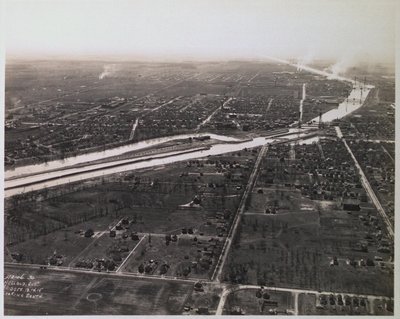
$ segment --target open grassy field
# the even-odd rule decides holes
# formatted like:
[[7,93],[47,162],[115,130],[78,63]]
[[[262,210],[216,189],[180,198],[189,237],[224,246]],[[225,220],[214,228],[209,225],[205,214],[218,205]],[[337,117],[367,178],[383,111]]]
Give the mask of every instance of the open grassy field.
[[[50,233],[46,235],[35,238],[8,246],[9,252],[22,254],[22,262],[37,264],[47,264],[49,258],[54,255],[61,255],[62,257],[63,265],[67,265],[76,257],[88,246],[92,244],[102,232],[108,230],[110,226],[114,225],[118,220],[108,216],[92,220]],[[84,236],[84,232],[88,229],[93,229],[94,233],[93,237],[88,238]]]
[[[44,270],[16,269],[5,268],[5,276],[26,274],[34,277],[30,282],[37,284],[37,288],[41,289],[40,293],[32,294],[28,298],[26,293],[21,293],[10,295],[11,288],[13,283],[8,281],[5,298],[5,315],[83,315],[87,314],[118,315],[135,315],[156,314],[160,315],[175,314],[181,314],[186,300],[192,293],[192,284],[177,283],[122,277],[93,274],[67,273],[58,271]],[[12,280],[15,281],[28,283],[30,280]]]
[[[358,251],[356,244],[364,239],[366,232],[365,226],[359,222],[358,214],[349,214],[341,210],[330,209],[310,210],[302,210],[273,214],[248,213],[244,215],[239,233],[227,266],[226,279],[246,283],[296,287],[366,293],[393,294],[393,270],[390,265],[382,269],[379,265],[354,267],[347,264],[348,260],[373,260],[375,256],[382,256],[385,260],[389,260],[389,255],[377,252],[377,246],[371,243],[368,247],[368,252]],[[335,256],[338,260],[339,266],[329,266]],[[286,206],[284,202],[279,202],[279,206]]]

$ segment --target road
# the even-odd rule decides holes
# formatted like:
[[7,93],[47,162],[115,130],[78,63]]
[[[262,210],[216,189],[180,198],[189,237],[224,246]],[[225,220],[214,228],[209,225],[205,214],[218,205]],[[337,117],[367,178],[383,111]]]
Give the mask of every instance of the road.
[[[358,161],[344,138],[341,138],[345,146],[353,160],[356,167],[357,167],[360,177],[362,183],[367,193],[385,222],[388,233],[390,238],[394,239],[394,234],[393,227],[388,216],[387,215],[371,186]],[[338,137],[342,137],[343,135],[339,127],[335,127]]]
[[[194,284],[199,281],[199,279],[187,278],[179,278],[170,276],[139,274],[123,272],[98,272],[90,270],[56,266],[47,266],[47,269],[41,269],[42,265],[28,264],[22,264],[5,262],[4,265],[5,273],[7,268],[18,269],[22,269],[22,271],[33,270],[41,270],[44,272],[54,272],[76,274],[88,274],[96,276],[120,278],[125,278],[130,279],[135,278],[143,280],[157,280],[169,282],[174,282],[187,284],[190,283]],[[284,292],[295,294],[316,294],[335,295],[339,294],[346,295],[350,297],[367,298],[370,302],[381,299],[389,299],[390,297],[386,296],[374,295],[358,294],[334,291],[321,291],[281,287],[270,287],[264,286],[265,290]],[[216,315],[222,315],[226,300],[229,294],[236,291],[247,289],[259,290],[261,287],[257,285],[237,285],[233,286],[224,284],[214,281],[210,281],[200,280],[205,285],[214,285],[223,288],[217,308]],[[298,312],[295,301],[295,306],[294,313]]]
[[220,281],[222,273],[230,248],[238,227],[241,217],[244,212],[245,204],[248,196],[251,192],[253,188],[262,159],[264,157],[268,147],[267,145],[263,145],[259,153],[256,161],[254,165],[253,170],[250,176],[245,190],[241,200],[236,214],[232,223],[232,225],[229,231],[223,248],[217,263],[213,274],[211,278],[213,280]]
[[[294,296],[294,309],[293,314],[298,316],[298,298],[299,294],[313,294],[317,295],[321,294],[328,295],[336,295],[340,294],[342,295],[346,295],[350,297],[364,298],[368,298],[368,300],[373,301],[379,299],[388,299],[391,297],[385,296],[375,295],[357,294],[344,292],[332,291],[320,291],[304,289],[289,288],[281,287],[271,287],[263,286],[264,290],[276,291],[283,292],[292,293]],[[246,290],[251,289],[258,290],[262,287],[258,285],[237,285],[229,287],[227,285],[223,285],[223,291],[221,294],[220,300],[216,311],[216,315],[222,315],[223,313],[225,303],[227,298],[231,293],[236,292],[242,290]]]
[[248,80],[248,83],[251,83],[260,73],[260,71],[257,72],[257,73]]
[[232,97],[231,97],[226,101],[219,107],[213,112],[212,112],[210,116],[209,116],[202,122],[197,126],[197,130],[198,130],[203,126],[208,123],[221,108],[226,106],[232,99]]
[[103,231],[99,233],[97,233],[95,239],[78,254],[68,265],[68,267],[73,267],[74,264],[83,256],[85,252],[97,242],[105,233],[109,232],[109,230],[113,230],[117,224],[121,223],[122,219],[116,222],[115,221],[110,224],[108,228],[107,228]]
[[386,153],[391,160],[393,164],[395,164],[395,160],[388,151],[382,144],[381,146],[382,150]]
[[123,271],[121,271],[123,267],[126,263],[132,254],[134,253],[141,243],[147,236],[148,235],[144,235],[137,244],[131,251],[121,264],[117,269],[116,271],[117,273],[121,273]]
[[135,132],[138,125],[139,119],[140,118],[136,118],[136,119],[132,127],[132,129],[130,133],[129,140],[132,140],[134,137]]
[[187,279],[170,276],[159,275],[139,274],[124,272],[99,272],[89,269],[84,269],[68,267],[56,266],[46,266],[45,265],[46,269],[42,269],[43,265],[31,264],[26,264],[14,263],[4,262],[4,269],[10,268],[15,269],[32,270],[36,270],[49,271],[69,273],[88,274],[103,276],[108,276],[122,278],[133,278],[153,280],[158,280],[170,282],[191,283],[195,283],[199,281],[199,279],[195,279],[187,278]]
[[298,316],[298,311],[299,307],[298,302],[299,293],[295,292],[294,295],[294,315],[297,316]]
[[267,113],[269,111],[272,105],[272,103],[274,99],[272,98],[270,98],[270,99],[267,106],[266,111]]
[[178,96],[178,97],[172,99],[160,105],[155,108],[148,111],[148,113],[151,113],[156,111],[167,105],[169,105],[176,101],[177,101],[182,98],[182,96]]
[[[157,107],[146,112],[143,113],[147,114],[146,113],[148,114],[156,111],[163,107],[172,103],[182,98],[182,96],[178,96],[178,97],[172,99],[158,106]],[[129,141],[133,140],[138,124],[140,118],[138,117],[133,124],[131,132],[130,131]]]

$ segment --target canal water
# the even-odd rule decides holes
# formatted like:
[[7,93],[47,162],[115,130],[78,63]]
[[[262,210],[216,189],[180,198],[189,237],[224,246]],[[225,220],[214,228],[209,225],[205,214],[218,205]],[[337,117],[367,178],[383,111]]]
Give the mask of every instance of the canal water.
[[8,180],[15,177],[32,174],[41,173],[52,170],[59,169],[79,164],[86,163],[97,160],[121,155],[125,153],[135,151],[162,144],[166,142],[185,139],[205,136],[209,136],[213,139],[225,142],[236,142],[241,140],[236,138],[227,136],[208,133],[197,133],[195,134],[186,134],[164,137],[147,140],[110,149],[69,157],[62,160],[57,160],[39,164],[35,164],[16,168],[5,171],[5,179]]
[[[278,137],[257,137],[251,140],[247,140],[243,142],[218,144],[213,145],[209,148],[203,148],[189,152],[185,151],[165,153],[158,156],[148,156],[134,159],[134,164],[132,159],[115,161],[87,166],[74,168],[64,169],[60,171],[48,172],[40,173],[35,175],[16,178],[6,181],[6,188],[11,188],[5,190],[5,198],[17,194],[69,183],[101,176],[156,166],[170,164],[176,162],[185,161],[209,156],[225,154],[231,152],[241,151],[247,148],[252,148],[279,141],[289,141],[295,139],[306,139],[310,133],[305,130],[291,129],[289,135]],[[28,186],[23,186],[31,183],[35,183]],[[89,169],[94,171],[87,172]]]
[[[30,165],[5,171],[6,186],[5,195],[7,197],[17,194],[91,178],[133,170],[210,156],[223,154],[260,146],[281,140],[283,137],[257,137],[251,140],[242,141],[236,138],[227,136],[207,133],[196,133],[157,138],[102,151],[89,153],[41,164]],[[68,167],[75,165],[124,154],[130,152],[158,145],[169,141],[199,137],[207,135],[211,138],[226,143],[213,145],[207,149],[196,149],[191,152],[172,152],[159,155],[137,158],[133,164],[132,159],[115,161],[99,164],[73,168]],[[346,100],[340,103],[338,107],[327,112],[322,115],[322,121],[327,122],[342,118],[360,108],[363,104],[373,86],[361,83],[306,66],[300,66],[305,70],[335,79],[353,83],[353,89]],[[302,138],[308,139],[306,130],[292,128],[288,130],[291,134],[284,137],[287,140]],[[303,85],[303,100],[305,97],[305,85]],[[317,140],[315,139],[304,141],[311,143]],[[319,116],[312,120],[318,122]],[[62,168],[62,171],[50,172]],[[88,173],[87,169],[94,170]],[[28,186],[22,185],[33,184]]]

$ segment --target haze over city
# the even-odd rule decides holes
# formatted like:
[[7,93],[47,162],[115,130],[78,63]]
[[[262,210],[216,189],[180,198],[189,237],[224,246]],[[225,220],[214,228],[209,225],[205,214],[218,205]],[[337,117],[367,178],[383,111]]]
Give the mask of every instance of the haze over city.
[[316,59],[332,59],[348,65],[356,61],[377,62],[394,62],[395,0],[373,1],[358,0],[349,2],[344,0],[326,1],[309,0],[305,1],[286,0],[274,1],[231,1],[195,1],[191,0],[155,1],[136,0],[132,1],[78,1],[74,0],[40,1],[17,0],[6,2],[6,21],[7,35],[6,48],[8,56],[61,56],[74,57],[95,56],[99,57],[112,56],[140,59],[186,59],[203,60],[236,59],[261,59],[268,55],[284,58],[298,58],[306,62]]

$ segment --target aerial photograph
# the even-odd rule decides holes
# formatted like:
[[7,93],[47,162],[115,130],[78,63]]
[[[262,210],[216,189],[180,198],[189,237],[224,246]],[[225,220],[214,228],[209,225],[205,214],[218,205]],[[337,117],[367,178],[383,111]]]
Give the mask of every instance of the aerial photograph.
[[2,108],[3,204],[3,296],[1,314],[6,316],[163,315],[361,316],[394,317],[400,313],[395,297],[395,130],[395,58],[396,0],[346,0],[4,0],[4,104]]

